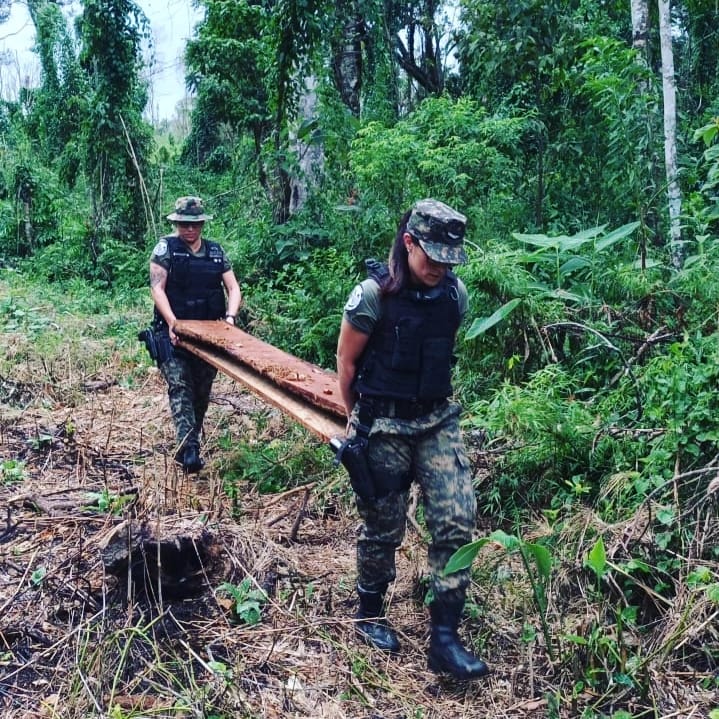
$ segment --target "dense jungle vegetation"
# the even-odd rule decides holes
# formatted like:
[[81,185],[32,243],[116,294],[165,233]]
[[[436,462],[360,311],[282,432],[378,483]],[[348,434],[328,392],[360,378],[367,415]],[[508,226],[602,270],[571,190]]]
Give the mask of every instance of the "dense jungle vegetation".
[[[492,461],[475,480],[482,526],[490,529],[460,557],[484,573],[481,556],[488,541],[521,559],[534,591],[521,624],[521,642],[541,648],[557,671],[557,690],[545,706],[546,716],[687,717],[656,700],[665,667],[681,668],[688,685],[707,696],[719,695],[719,114],[719,28],[715,0],[681,0],[651,4],[634,0],[460,0],[454,3],[353,0],[197,0],[206,14],[186,48],[187,82],[195,97],[186,134],[147,123],[143,52],[149,29],[134,0],[84,0],[77,22],[68,25],[61,2],[27,0],[36,32],[42,81],[0,101],[0,269],[7,285],[44,286],[74,299],[75,312],[100,313],[105,306],[125,308],[107,330],[127,347],[150,312],[146,261],[177,195],[199,194],[214,215],[204,234],[224,244],[243,288],[242,327],[291,353],[332,370],[341,310],[368,257],[386,257],[401,212],[422,197],[437,197],[468,215],[468,264],[456,270],[470,290],[470,317],[459,338],[455,390],[465,409],[466,437]],[[0,298],[0,325],[24,330],[38,317],[11,292]],[[585,601],[583,622],[562,629],[554,620],[578,594]],[[693,716],[719,716],[719,701],[707,699]],[[7,358],[0,373],[13,374]]]

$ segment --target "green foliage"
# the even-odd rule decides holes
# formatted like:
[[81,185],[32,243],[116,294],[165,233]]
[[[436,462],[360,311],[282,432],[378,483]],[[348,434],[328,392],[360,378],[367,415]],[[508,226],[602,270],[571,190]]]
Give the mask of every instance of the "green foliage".
[[[578,502],[591,502],[598,497],[600,479],[605,472],[614,472],[617,462],[632,458],[631,445],[622,437],[603,436],[600,414],[594,404],[597,400],[594,388],[580,385],[581,377],[556,363],[533,372],[529,380],[519,386],[506,380],[494,393],[491,399],[476,401],[468,407],[467,426],[485,429],[491,436],[502,438],[504,450],[494,468],[494,481],[488,491],[481,494],[483,510],[496,516],[515,517],[533,507],[550,507],[556,510],[568,511]],[[613,402],[615,412],[619,398],[607,393],[607,403]]]
[[[31,343],[43,359],[34,371],[57,390],[57,365],[67,363],[80,378],[103,368],[109,352],[122,353],[129,381],[149,364],[135,338],[139,316],[150,315],[145,262],[156,237],[151,217],[182,193],[202,194],[215,215],[206,235],[223,243],[244,286],[243,324],[249,331],[298,356],[332,369],[342,307],[368,256],[385,258],[401,213],[420,197],[434,194],[469,215],[468,264],[456,269],[470,291],[470,312],[459,340],[455,389],[466,409],[465,429],[487,437],[487,474],[476,476],[481,511],[494,526],[525,527],[528,517],[543,517],[551,530],[541,544],[498,532],[491,539],[524,563],[538,614],[549,622],[546,592],[568,566],[589,621],[572,633],[523,624],[527,652],[541,632],[559,660],[557,677],[574,683],[548,694],[547,715],[571,714],[592,693],[585,716],[621,716],[615,693],[647,703],[657,624],[688,595],[687,610],[717,603],[714,477],[716,473],[719,268],[717,189],[719,182],[715,47],[700,35],[711,26],[713,5],[702,3],[674,8],[681,109],[679,135],[689,254],[680,272],[666,266],[662,246],[664,209],[658,80],[651,48],[644,63],[630,47],[628,2],[464,2],[454,95],[418,101],[417,83],[397,74],[390,39],[420,7],[284,2],[278,4],[206,0],[204,20],[188,48],[189,85],[198,93],[191,131],[181,159],[169,144],[154,155],[141,114],[144,101],[138,51],[146,29],[132,2],[88,1],[75,40],[54,3],[34,3],[43,84],[0,106],[0,260],[16,267],[0,301],[0,325],[19,339],[1,367],[22,367]],[[277,426],[276,415],[257,414],[255,435],[220,438],[219,472],[236,509],[247,481],[263,492],[281,492],[326,477],[328,461],[300,432]],[[351,12],[366,20],[361,42],[367,63],[360,115],[349,113],[329,76]],[[297,172],[289,130],[322,145],[326,170],[302,210],[288,217],[289,181]],[[716,657],[683,624],[660,649],[686,648],[680,660],[702,672]],[[224,588],[239,619],[259,616],[263,601],[246,582]],[[294,115],[298,92],[309,75],[318,80],[319,114],[302,125]],[[104,638],[80,666],[86,674],[119,647],[126,635]],[[5,460],[0,467],[2,484],[21,482],[27,469],[17,460]],[[47,453],[57,437],[39,429],[26,450]],[[612,532],[641,526],[644,535],[632,543],[617,542]],[[577,550],[565,538],[581,519],[583,542]],[[98,507],[111,512],[115,497],[98,493]],[[359,677],[369,665],[352,659]],[[226,681],[226,666],[210,667]]]
[[[517,256],[517,260],[531,268],[533,277],[547,283],[547,292],[551,297],[554,293],[561,299],[581,302],[583,297],[593,297],[597,294],[595,285],[600,277],[604,280],[607,270],[607,265],[613,264],[612,259],[606,260],[602,254],[632,234],[639,226],[639,222],[632,222],[604,235],[605,226],[594,227],[571,236],[561,235],[552,237],[542,234],[532,234],[512,233],[517,240],[536,249],[526,254]],[[541,284],[537,283],[533,289],[541,291]],[[590,245],[588,252],[586,245]]]
[[62,190],[53,172],[39,163],[37,156],[33,157],[31,149],[23,142],[15,148],[13,155],[6,158],[7,164],[0,162],[6,175],[10,194],[18,200],[12,203],[0,200],[3,215],[0,219],[0,256],[12,261],[31,256],[41,248],[51,245],[70,227],[76,227],[76,220],[60,209],[59,199]]
[[[663,435],[657,442],[656,454],[678,458],[680,469],[687,469],[710,458],[714,446],[719,440],[715,422],[718,408],[716,394],[712,389],[716,386],[718,376],[717,359],[719,355],[719,341],[715,334],[708,337],[695,336],[670,345],[665,353],[649,361],[643,376],[646,420],[664,429]],[[656,472],[659,466],[647,468]],[[658,466],[664,463],[658,456]],[[705,455],[703,448],[708,450]]]
[[9,485],[22,483],[25,479],[25,463],[19,460],[11,459],[3,459],[0,463],[0,484]]
[[85,507],[86,510],[104,514],[117,515],[121,515],[127,505],[136,499],[133,494],[120,494],[112,492],[107,488],[103,488],[101,492],[89,492],[86,497],[87,504]]
[[490,316],[485,318],[476,318],[469,329],[466,334],[466,339],[471,340],[486,332],[494,326],[508,317],[511,313],[520,303],[522,299],[516,298],[506,303]]
[[660,111],[660,99],[657,79],[646,64],[623,42],[614,39],[593,37],[583,44],[584,52],[581,69],[583,81],[581,91],[590,98],[593,112],[599,112],[593,125],[602,137],[601,151],[602,167],[595,168],[602,174],[596,176],[602,189],[603,205],[612,208],[615,218],[626,221],[629,217],[645,219],[643,234],[657,232],[657,217],[651,217],[654,193],[662,192],[663,170],[652,157],[652,148],[663,132],[659,125]]
[[78,25],[82,46],[80,62],[88,78],[89,93],[88,114],[82,119],[83,147],[83,162],[93,200],[93,222],[84,235],[94,265],[105,279],[111,282],[112,274],[100,261],[105,244],[110,238],[119,239],[136,248],[144,247],[148,200],[145,185],[146,158],[150,153],[152,134],[142,117],[147,98],[145,87],[140,77],[141,63],[141,45],[149,31],[146,19],[134,0],[86,0]]
[[262,607],[267,601],[267,594],[261,589],[256,587],[254,580],[250,577],[245,577],[238,586],[227,582],[221,584],[217,589],[216,593],[228,595],[233,601],[232,610],[237,619],[251,627],[261,622]]
[[551,577],[552,561],[552,556],[547,548],[537,543],[528,542],[516,536],[507,534],[501,530],[496,530],[486,537],[474,541],[459,548],[449,559],[443,571],[445,575],[470,568],[476,556],[485,545],[492,543],[500,545],[508,553],[516,552],[520,555],[532,588],[533,597],[540,619],[550,660],[554,659],[551,634],[547,620],[547,595],[546,590]]
[[517,144],[526,124],[522,118],[499,119],[491,118],[474,102],[466,98],[457,101],[441,98],[425,100],[411,116],[390,127],[374,122],[367,123],[358,133],[352,145],[350,160],[352,170],[357,178],[361,201],[368,207],[378,203],[394,212],[397,218],[418,198],[435,195],[452,205],[466,211],[473,221],[474,240],[478,241],[496,232],[508,231],[522,222],[522,207],[518,204],[514,190],[520,178],[520,170],[515,161]]
[[221,166],[220,154],[221,130],[222,125],[252,135],[258,179],[273,204],[273,215],[280,225],[289,217],[290,171],[293,161],[289,140],[290,125],[295,117],[298,98],[304,90],[305,79],[311,74],[315,48],[325,31],[321,0],[284,0],[270,4],[216,0],[204,0],[205,18],[200,24],[197,38],[188,44],[187,59],[191,84],[198,90],[199,102],[193,116],[193,130],[184,154],[186,160],[198,159],[203,164],[209,163],[216,169]]
[[606,552],[602,537],[600,536],[590,552],[589,552],[585,561],[586,565],[597,575],[598,579],[601,579],[607,571],[608,567],[607,563]]
[[272,280],[262,287],[248,287],[246,291],[246,302],[251,311],[261,314],[253,326],[253,331],[269,342],[291,353],[327,368],[335,368],[336,339],[341,319],[343,306],[357,276],[351,259],[334,248],[309,250],[305,260],[287,265],[285,269],[277,273]]
[[[206,10],[204,21],[199,25],[197,36],[187,44],[187,61],[191,86],[198,91],[198,100],[193,115],[192,129],[183,149],[183,160],[203,166],[223,141],[222,132],[223,125],[235,128],[238,132],[247,131],[254,135],[257,154],[268,135],[270,127],[269,89],[266,68],[271,61],[271,48],[266,37],[268,20],[267,13],[263,5],[244,2],[232,3],[210,0],[203,2]],[[244,72],[236,73],[236,67],[242,67]]]
[[27,122],[28,134],[37,139],[42,151],[43,161],[49,165],[57,164],[60,174],[70,186],[74,185],[81,158],[76,137],[79,119],[87,116],[88,109],[87,98],[88,91],[87,80],[78,62],[78,50],[59,6],[50,2],[29,4],[30,13],[36,28],[36,41],[42,69],[42,85],[36,93]]
[[704,179],[699,192],[694,195],[687,214],[696,227],[694,238],[696,242],[695,254],[689,256],[685,262],[685,267],[704,255],[707,249],[706,245],[712,242],[716,243],[716,238],[711,229],[717,229],[719,218],[719,198],[716,193],[719,183],[719,117],[715,117],[711,122],[695,130],[693,140],[702,142],[705,149],[702,158],[702,167]]
[[[330,468],[326,457],[323,458],[312,443],[307,443],[305,434],[296,426],[284,436],[271,439],[265,438],[260,442],[254,439],[237,441],[232,449],[228,448],[227,455],[220,470],[226,491],[232,498],[236,493],[236,486],[241,481],[248,482],[254,485],[260,493],[275,493],[303,485],[323,476]],[[258,416],[256,420],[262,424],[262,417]]]
[[42,584],[48,572],[47,568],[43,566],[40,566],[32,572],[30,576],[30,580],[31,584],[35,587],[40,587]]
[[528,113],[533,120],[526,128],[521,144],[524,171],[515,188],[515,196],[532,208],[532,216],[524,219],[520,226],[537,230],[585,226],[601,217],[616,225],[626,222],[627,216],[614,213],[614,205],[607,197],[613,190],[600,179],[607,160],[605,134],[599,130],[603,120],[583,95],[582,43],[589,37],[600,46],[604,37],[621,37],[631,25],[626,4],[606,3],[600,8],[590,3],[526,0],[509,3],[496,3],[485,0],[469,0],[462,5],[463,26],[458,34],[458,53],[463,70],[462,80],[465,91],[502,116]]

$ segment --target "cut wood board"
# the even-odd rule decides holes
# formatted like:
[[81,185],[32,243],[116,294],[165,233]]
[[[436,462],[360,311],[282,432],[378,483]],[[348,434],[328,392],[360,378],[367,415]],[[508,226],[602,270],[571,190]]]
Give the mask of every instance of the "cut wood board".
[[180,320],[175,324],[175,331],[180,339],[178,345],[192,352],[242,384],[259,397],[286,413],[325,441],[344,434],[346,423],[344,409],[340,399],[336,373],[330,372],[298,358],[256,338],[241,330],[221,321]]

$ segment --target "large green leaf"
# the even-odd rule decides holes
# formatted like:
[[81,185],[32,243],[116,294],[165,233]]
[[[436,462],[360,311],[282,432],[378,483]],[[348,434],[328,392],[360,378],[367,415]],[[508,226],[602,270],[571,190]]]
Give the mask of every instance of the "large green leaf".
[[561,237],[562,240],[560,244],[560,250],[565,251],[573,250],[590,242],[605,229],[605,225],[603,225],[585,230],[570,237]]
[[541,545],[534,543],[525,543],[524,548],[531,554],[534,559],[539,575],[546,581],[549,577],[551,572],[552,562],[552,558],[551,554],[547,548]]
[[482,334],[495,325],[506,318],[517,306],[521,302],[521,298],[516,298],[506,303],[496,311],[489,317],[485,318],[476,318],[467,333],[466,339],[473,339]]
[[559,274],[562,276],[566,276],[575,270],[590,267],[592,264],[590,260],[582,256],[572,256],[570,259],[563,263],[559,269]]
[[443,571],[444,575],[451,574],[469,568],[472,564],[480,549],[490,541],[490,537],[484,537],[461,547],[455,551],[448,561]]
[[595,543],[593,547],[588,554],[585,564],[594,571],[597,577],[601,577],[606,573],[608,566],[606,556],[606,551],[604,546],[602,537],[600,536]]
[[595,248],[596,251],[601,251],[614,244],[634,232],[639,226],[640,222],[633,222],[624,225],[611,232],[596,243]]
[[568,239],[566,236],[552,237],[542,234],[534,234],[512,233],[514,238],[522,242],[542,248],[558,248],[562,240]]

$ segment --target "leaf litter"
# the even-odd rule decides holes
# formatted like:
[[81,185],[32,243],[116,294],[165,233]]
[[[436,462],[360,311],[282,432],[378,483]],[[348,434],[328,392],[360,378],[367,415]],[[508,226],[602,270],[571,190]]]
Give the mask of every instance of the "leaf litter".
[[[69,391],[8,378],[1,379],[0,460],[7,469],[0,487],[0,641],[0,715],[1,719],[116,717],[187,717],[381,719],[579,716],[582,708],[603,705],[641,709],[641,702],[628,691],[608,700],[575,683],[583,668],[550,665],[540,641],[527,641],[522,630],[533,620],[529,586],[517,561],[490,550],[471,589],[462,635],[494,669],[486,681],[459,684],[426,670],[427,611],[424,607],[426,536],[414,515],[398,555],[398,579],[389,596],[389,617],[403,642],[400,655],[388,657],[354,639],[354,545],[358,521],[346,484],[333,480],[301,486],[275,494],[260,494],[254,485],[240,482],[239,497],[228,498],[221,474],[223,453],[228,451],[220,435],[264,441],[287,434],[290,422],[219,374],[206,421],[206,468],[199,476],[184,476],[172,460],[173,433],[162,380],[152,367],[134,387],[120,386],[107,366],[106,374]],[[705,716],[712,699],[699,682],[695,668],[666,659],[652,683],[657,716]],[[564,574],[565,584],[551,611],[557,634],[588,621],[583,587],[570,585],[582,573],[574,567]],[[243,624],[220,587],[226,582],[238,587],[246,579],[266,596],[257,625]],[[475,469],[487,472],[480,452],[474,451]],[[698,632],[702,642],[712,630],[710,620]]]

